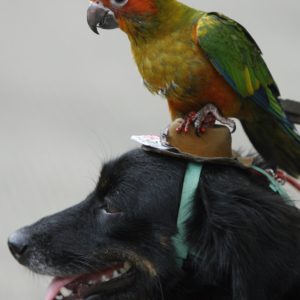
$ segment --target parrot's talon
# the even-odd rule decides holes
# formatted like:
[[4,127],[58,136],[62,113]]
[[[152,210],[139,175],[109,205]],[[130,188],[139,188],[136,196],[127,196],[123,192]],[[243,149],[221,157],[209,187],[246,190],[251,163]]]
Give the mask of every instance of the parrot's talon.
[[216,121],[220,122],[222,124],[227,126],[232,129],[231,130],[231,134],[232,133],[236,130],[236,125],[234,121],[230,119],[223,117],[216,106],[212,104],[208,104],[202,108],[197,114],[196,116],[196,120],[194,122],[195,127],[201,132],[199,133],[203,133],[203,129],[205,129],[204,132],[205,132],[207,128],[210,128],[214,126]]
[[191,112],[184,118],[184,122],[175,130],[179,133],[183,132],[187,134],[192,123],[196,130],[196,135],[199,136],[207,131],[208,128],[214,127],[216,120],[222,124],[227,126],[231,129],[231,133],[234,133],[236,129],[236,125],[234,121],[230,119],[223,117],[220,113],[217,107],[212,104],[208,104],[199,111],[197,112]]
[[189,120],[188,118],[187,120],[184,127],[184,133],[188,133],[191,122],[190,118]]
[[233,134],[236,130],[236,123],[235,122],[231,120],[233,122],[233,126],[231,128],[231,134]]
[[194,123],[194,119],[196,114],[196,112],[190,112],[184,119],[182,123],[176,128],[176,132],[179,134],[183,132],[182,131],[185,133],[188,133],[190,126]]

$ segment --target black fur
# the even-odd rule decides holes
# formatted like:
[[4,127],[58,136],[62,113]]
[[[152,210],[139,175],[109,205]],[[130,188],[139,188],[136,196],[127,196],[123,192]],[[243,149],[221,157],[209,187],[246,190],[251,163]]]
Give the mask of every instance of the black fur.
[[35,272],[56,276],[65,276],[93,272],[113,261],[129,260],[134,266],[134,279],[122,285],[96,293],[90,300],[152,300],[156,299],[173,300],[300,300],[300,214],[298,209],[288,205],[277,195],[270,190],[264,177],[252,171],[237,167],[212,164],[205,164],[200,182],[195,195],[193,213],[186,226],[188,234],[187,241],[193,253],[180,269],[175,262],[176,253],[171,238],[177,231],[176,222],[183,180],[187,163],[182,160],[164,157],[139,150],[134,150],[107,164],[103,167],[97,188],[80,204],[54,215],[47,217],[32,225],[21,229],[22,235],[27,244],[26,250],[18,260]]

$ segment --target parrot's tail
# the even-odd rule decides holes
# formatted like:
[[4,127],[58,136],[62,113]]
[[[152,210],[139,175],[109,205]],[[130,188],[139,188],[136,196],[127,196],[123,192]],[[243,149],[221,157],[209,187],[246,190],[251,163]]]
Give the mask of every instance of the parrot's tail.
[[284,123],[273,117],[264,113],[260,113],[260,118],[253,120],[241,120],[244,129],[250,140],[255,148],[270,165],[275,168],[279,167],[287,172],[291,175],[297,177],[300,175],[300,137],[296,131]]
[[277,99],[280,101],[281,105],[285,112],[288,118],[292,123],[296,124],[300,124],[300,102],[288,99]]

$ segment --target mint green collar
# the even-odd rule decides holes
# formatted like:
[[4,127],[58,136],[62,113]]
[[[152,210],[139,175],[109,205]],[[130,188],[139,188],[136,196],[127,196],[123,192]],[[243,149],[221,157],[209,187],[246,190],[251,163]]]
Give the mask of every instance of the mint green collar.
[[[179,267],[182,267],[183,262],[187,258],[189,253],[189,249],[186,240],[186,235],[185,224],[189,216],[191,215],[192,205],[196,190],[200,181],[203,165],[200,163],[189,162],[187,166],[184,179],[181,198],[177,221],[177,226],[178,230],[177,234],[173,237],[173,241],[176,251],[177,255],[176,260]],[[282,198],[288,203],[292,203],[286,191],[277,180],[261,168],[254,166],[251,167],[256,170],[262,174],[267,177],[270,182],[270,188],[275,192],[282,196]]]
[[192,204],[199,181],[201,176],[202,168],[202,164],[196,163],[188,163],[183,184],[181,199],[178,215],[177,222],[178,233],[173,237],[173,241],[176,249],[177,255],[177,263],[181,268],[183,261],[187,258],[189,251],[186,241],[185,222],[186,222],[191,213],[192,208]]
[[252,168],[259,172],[267,177],[270,183],[269,187],[276,193],[278,193],[288,204],[293,205],[294,205],[293,202],[284,188],[281,183],[276,180],[273,176],[264,170],[258,167],[253,165]]

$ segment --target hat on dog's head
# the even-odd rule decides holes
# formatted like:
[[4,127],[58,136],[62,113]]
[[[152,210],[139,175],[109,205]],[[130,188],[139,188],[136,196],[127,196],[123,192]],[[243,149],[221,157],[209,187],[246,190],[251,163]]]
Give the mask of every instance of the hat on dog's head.
[[192,128],[187,132],[178,133],[177,129],[182,123],[184,119],[176,119],[169,127],[164,130],[160,137],[157,135],[135,135],[131,137],[131,139],[141,144],[143,149],[146,151],[155,152],[162,155],[171,156],[195,162],[208,162],[235,165],[241,167],[250,167],[255,159],[255,155],[244,157],[232,149],[232,140],[230,130],[225,126],[217,125],[212,128],[207,128],[205,132],[200,134],[196,134],[196,130],[192,130]]
[[190,129],[187,133],[178,133],[177,128],[181,125],[184,120],[182,119],[176,119],[170,126],[168,130],[167,140],[170,145],[178,150],[179,152],[189,154],[197,157],[218,158],[232,158],[232,141],[231,134],[229,130],[226,126],[215,126],[211,128],[207,128],[204,134],[197,135],[195,130]]
[[194,159],[200,158],[203,160],[212,160],[210,159],[222,160],[226,159],[230,162],[235,161],[240,163],[244,166],[249,167],[253,164],[255,157],[254,155],[250,156],[242,156],[236,151],[232,150],[232,138],[231,133],[228,127],[221,125],[216,125],[211,128],[207,128],[204,134],[198,135],[195,130],[190,130],[186,133],[182,133],[178,134],[177,129],[182,123],[184,119],[176,119],[170,126],[168,129],[167,138],[168,143],[173,147],[179,151],[177,152],[196,158]]

